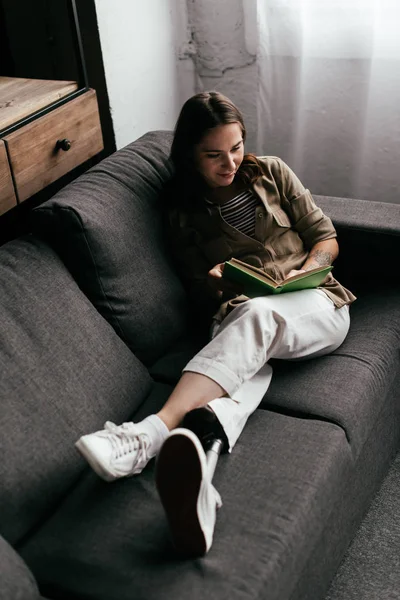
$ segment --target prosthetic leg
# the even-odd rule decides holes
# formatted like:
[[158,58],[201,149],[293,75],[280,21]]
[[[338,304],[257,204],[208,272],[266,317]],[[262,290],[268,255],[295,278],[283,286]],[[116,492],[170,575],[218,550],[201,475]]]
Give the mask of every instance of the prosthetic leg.
[[187,414],[183,420],[181,427],[186,428],[194,432],[201,442],[207,457],[207,462],[210,478],[212,480],[218,461],[220,454],[228,451],[229,447],[228,439],[220,423],[215,414],[209,406],[205,406],[191,411]]
[[212,544],[217,511],[222,505],[221,497],[212,484],[212,480],[221,451],[229,449],[228,439],[216,416],[210,407],[206,407],[193,410],[187,414],[180,427],[172,430],[162,446],[157,458],[156,467],[156,484],[160,499],[165,511],[173,544],[179,553],[188,557],[203,556],[210,548]]

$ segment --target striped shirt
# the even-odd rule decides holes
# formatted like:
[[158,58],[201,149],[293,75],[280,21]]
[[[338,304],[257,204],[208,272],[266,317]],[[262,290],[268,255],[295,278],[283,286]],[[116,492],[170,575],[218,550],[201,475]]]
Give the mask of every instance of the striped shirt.
[[255,237],[255,210],[259,202],[254,195],[251,190],[246,190],[220,206],[221,211],[221,215],[226,222],[230,225],[246,235],[251,237]]

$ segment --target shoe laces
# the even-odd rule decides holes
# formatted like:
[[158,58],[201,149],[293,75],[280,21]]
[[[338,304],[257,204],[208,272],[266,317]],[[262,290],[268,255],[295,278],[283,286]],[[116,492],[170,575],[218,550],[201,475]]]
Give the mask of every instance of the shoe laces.
[[108,420],[103,427],[107,433],[107,437],[111,444],[113,449],[114,458],[117,459],[132,453],[136,453],[136,459],[137,463],[147,460],[147,451],[150,441],[148,435],[139,431],[136,425],[132,422],[124,423],[118,426]]

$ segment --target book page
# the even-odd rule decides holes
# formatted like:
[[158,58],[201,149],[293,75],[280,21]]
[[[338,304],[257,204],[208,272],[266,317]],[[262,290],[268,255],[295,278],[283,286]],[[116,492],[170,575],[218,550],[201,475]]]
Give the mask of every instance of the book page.
[[229,262],[233,265],[245,272],[246,272],[256,277],[261,280],[265,280],[276,286],[279,283],[275,279],[261,269],[248,264],[238,259],[232,258]]
[[315,273],[318,273],[326,271],[327,275],[332,269],[332,266],[326,266],[322,267],[318,267],[313,269],[308,270],[303,273],[298,274],[283,280],[280,284],[285,284],[289,282],[300,280],[311,275]]

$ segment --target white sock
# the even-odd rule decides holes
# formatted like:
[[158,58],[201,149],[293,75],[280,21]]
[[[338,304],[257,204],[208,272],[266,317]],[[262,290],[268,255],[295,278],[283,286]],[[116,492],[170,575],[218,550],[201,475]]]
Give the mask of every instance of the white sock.
[[169,433],[169,429],[162,420],[156,414],[152,414],[136,425],[141,428],[139,429],[148,435],[150,441],[150,445],[147,451],[148,457],[153,457],[157,455],[162,445],[167,437]]

